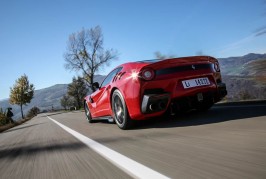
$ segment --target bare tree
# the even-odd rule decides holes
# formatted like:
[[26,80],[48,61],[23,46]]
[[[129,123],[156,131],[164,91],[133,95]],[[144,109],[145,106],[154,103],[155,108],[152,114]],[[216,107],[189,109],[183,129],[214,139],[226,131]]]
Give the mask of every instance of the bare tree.
[[196,55],[199,56],[204,56],[204,54],[202,50],[200,50],[196,52]]
[[60,102],[62,107],[66,110],[67,110],[67,109],[70,105],[70,96],[66,95],[65,95],[61,98]]
[[88,83],[93,92],[94,90],[92,85],[94,81],[94,75],[99,69],[99,67],[106,65],[112,60],[117,58],[117,52],[111,49],[106,51],[103,46],[103,36],[102,31],[100,26],[95,27],[87,30],[83,28],[82,30],[76,33],[71,34],[68,41],[67,50],[64,56],[66,62],[65,66],[67,70],[68,69],[78,71],[82,71],[83,77]]
[[165,55],[158,51],[154,52],[155,57],[160,60],[162,60],[170,58],[175,58],[175,55]]
[[87,87],[84,81],[81,77],[73,77],[72,83],[68,85],[68,95],[73,97],[74,100],[79,110],[82,106],[83,102],[83,98],[86,96],[87,92]]

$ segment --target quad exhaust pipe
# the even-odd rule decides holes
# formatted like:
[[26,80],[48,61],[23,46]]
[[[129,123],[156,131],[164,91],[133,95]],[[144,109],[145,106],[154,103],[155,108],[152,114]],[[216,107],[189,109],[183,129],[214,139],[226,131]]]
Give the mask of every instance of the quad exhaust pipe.
[[160,102],[158,103],[153,103],[149,105],[149,109],[152,111],[162,110],[166,107],[166,103],[164,102]]
[[161,94],[145,94],[143,97],[141,105],[141,112],[145,114],[150,113],[156,112],[163,111],[168,107],[168,104],[170,100],[170,93],[163,93]]

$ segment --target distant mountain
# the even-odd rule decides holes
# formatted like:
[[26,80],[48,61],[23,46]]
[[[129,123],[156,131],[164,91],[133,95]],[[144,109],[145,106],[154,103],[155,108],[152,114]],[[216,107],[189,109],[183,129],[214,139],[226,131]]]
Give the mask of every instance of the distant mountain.
[[245,76],[266,76],[266,58],[262,59],[259,59],[252,61],[249,62],[244,64],[241,71],[240,75]]
[[223,80],[226,83],[228,91],[227,99],[230,101],[245,99],[266,99],[266,54],[257,54],[251,53],[240,57],[236,57],[222,58],[218,59],[220,64]]
[[256,73],[256,75],[264,75],[259,73],[263,73],[266,71],[258,68],[261,64],[262,66],[260,67],[266,67],[266,54],[257,54],[251,53],[240,57],[218,58],[221,68],[222,74],[225,75],[240,76],[255,75],[252,73]]
[[[35,106],[39,108],[40,108],[41,111],[48,111],[54,109],[62,109],[60,102],[60,100],[67,92],[67,90],[68,84],[59,84],[46,88],[38,90],[35,90],[34,97],[31,101],[31,103],[26,105],[27,106],[23,106],[24,115],[26,115],[29,110],[33,107]],[[12,110],[14,114],[14,119],[16,120],[21,118],[20,106],[16,105],[10,105],[9,103],[9,99],[5,99],[0,101],[0,107],[4,110],[8,107],[12,107]],[[94,79],[94,81],[101,83],[105,77],[105,76],[100,75],[96,75]],[[88,93],[90,93],[89,90]]]

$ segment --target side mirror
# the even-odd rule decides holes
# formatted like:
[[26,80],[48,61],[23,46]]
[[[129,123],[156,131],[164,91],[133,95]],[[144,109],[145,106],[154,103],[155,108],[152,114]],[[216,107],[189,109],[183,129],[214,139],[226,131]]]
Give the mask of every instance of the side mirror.
[[92,86],[95,90],[98,89],[99,89],[99,83],[98,82],[94,82],[92,85]]

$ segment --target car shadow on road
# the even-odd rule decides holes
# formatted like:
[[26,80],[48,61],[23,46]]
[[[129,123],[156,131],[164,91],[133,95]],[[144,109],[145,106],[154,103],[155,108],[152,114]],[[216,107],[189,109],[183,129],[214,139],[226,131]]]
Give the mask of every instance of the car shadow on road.
[[20,157],[27,157],[33,155],[37,155],[43,152],[58,152],[78,150],[82,148],[86,148],[86,145],[80,142],[71,142],[69,143],[64,143],[58,144],[60,143],[48,144],[44,145],[40,143],[28,145],[13,147],[12,146],[8,148],[4,149],[0,149],[0,159],[8,158],[13,159]]
[[209,111],[203,112],[192,111],[174,116],[164,116],[144,121],[139,121],[136,125],[132,130],[136,129],[157,128],[163,128],[182,127],[191,126],[204,125],[208,124],[224,122],[234,120],[238,120],[262,116],[266,116],[266,105],[256,105],[252,106],[252,105],[247,106],[243,105],[239,105],[235,106],[216,106],[212,107]]

